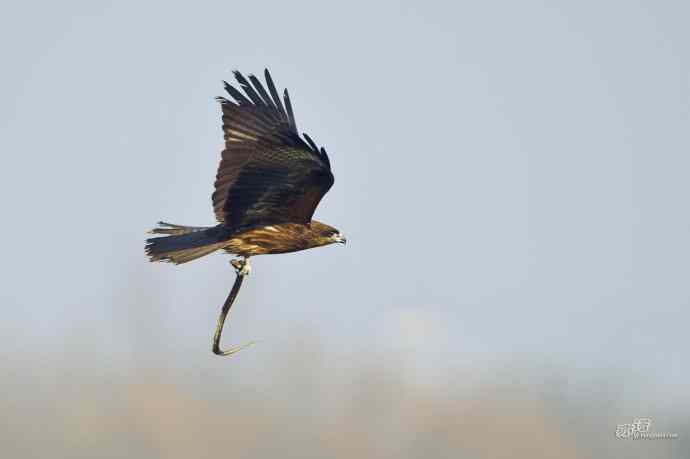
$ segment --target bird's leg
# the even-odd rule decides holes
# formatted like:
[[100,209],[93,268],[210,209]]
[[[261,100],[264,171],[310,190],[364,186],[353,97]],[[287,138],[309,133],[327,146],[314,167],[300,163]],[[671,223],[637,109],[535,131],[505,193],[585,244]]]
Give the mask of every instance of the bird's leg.
[[251,266],[248,258],[244,258],[240,259],[235,259],[231,260],[231,264],[235,269],[238,275],[248,276],[251,272]]
[[230,262],[235,269],[236,273],[236,278],[232,288],[223,306],[217,322],[216,330],[214,335],[212,351],[217,355],[224,356],[229,356],[238,352],[248,346],[254,343],[253,341],[240,346],[235,347],[225,350],[220,350],[220,343],[223,327],[228,313],[238,294],[245,276],[248,275],[251,270],[247,257],[243,259],[235,259]]

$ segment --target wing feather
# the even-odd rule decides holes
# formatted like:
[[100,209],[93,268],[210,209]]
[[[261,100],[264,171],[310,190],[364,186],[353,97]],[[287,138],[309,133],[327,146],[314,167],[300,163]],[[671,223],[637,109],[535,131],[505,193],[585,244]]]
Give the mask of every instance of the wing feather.
[[255,75],[251,74],[250,73],[249,78],[254,88],[258,94],[264,102],[266,106],[270,107],[274,112],[277,111],[277,108],[261,83]]
[[333,184],[333,176],[325,149],[321,148],[306,134],[299,136],[288,91],[284,91],[282,103],[270,74],[266,68],[264,74],[268,91],[257,77],[251,74],[247,80],[238,70],[233,73],[241,91],[225,81],[224,88],[233,100],[218,97],[223,113],[223,128],[226,147],[222,152],[212,197],[214,211],[218,220],[235,231],[263,225],[282,223],[308,223],[320,201]]
[[246,79],[238,70],[233,72],[236,79],[239,83],[246,94],[252,101],[257,107],[264,108],[266,107],[266,103],[257,93],[251,85]]
[[227,81],[223,81],[225,90],[235,99],[240,106],[246,106],[251,105],[251,101],[245,97],[242,93],[227,82]]
[[288,120],[292,131],[297,132],[296,122],[295,119],[290,99],[289,94],[287,89],[285,89],[284,92],[284,100],[287,111],[288,116]]
[[312,150],[318,154],[319,153],[319,149],[311,138],[305,133],[302,134],[306,140],[309,146]]
[[280,98],[274,84],[269,72],[268,69],[265,69],[264,74],[274,104],[278,110],[281,115],[281,120],[287,121],[288,117],[283,106]]
[[333,174],[307,150],[289,148],[279,152],[263,150],[257,151],[250,161],[244,164],[237,178],[228,189],[228,200],[229,206],[225,208],[225,223],[237,231],[255,227],[283,223],[308,223],[321,199],[333,184]]

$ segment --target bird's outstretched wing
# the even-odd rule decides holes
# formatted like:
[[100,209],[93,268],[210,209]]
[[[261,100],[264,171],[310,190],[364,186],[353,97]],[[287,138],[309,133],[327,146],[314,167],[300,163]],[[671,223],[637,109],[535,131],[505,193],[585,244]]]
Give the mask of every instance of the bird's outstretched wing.
[[308,223],[320,201],[333,184],[334,178],[331,172],[329,159],[324,148],[320,148],[304,133],[304,139],[298,134],[289,96],[286,89],[281,101],[267,69],[265,75],[268,93],[258,78],[250,74],[248,81],[239,71],[233,73],[244,93],[225,82],[225,88],[233,100],[219,97],[223,113],[223,126],[225,145],[215,181],[215,189],[212,198],[216,218],[234,231],[280,223]]

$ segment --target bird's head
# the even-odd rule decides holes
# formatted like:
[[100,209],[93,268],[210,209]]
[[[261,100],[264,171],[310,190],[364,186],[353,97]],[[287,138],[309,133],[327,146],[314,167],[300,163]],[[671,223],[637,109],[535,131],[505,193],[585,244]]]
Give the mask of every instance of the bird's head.
[[334,243],[339,243],[346,244],[347,240],[343,234],[338,231],[330,236],[331,241]]
[[316,221],[311,221],[311,228],[320,245],[326,245],[336,243],[340,243],[345,244],[347,240],[343,234],[337,229]]

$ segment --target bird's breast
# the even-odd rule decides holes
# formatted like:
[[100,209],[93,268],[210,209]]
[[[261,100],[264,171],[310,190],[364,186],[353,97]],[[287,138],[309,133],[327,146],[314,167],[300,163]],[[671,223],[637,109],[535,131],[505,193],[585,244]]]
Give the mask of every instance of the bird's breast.
[[290,223],[277,224],[254,228],[233,235],[227,242],[225,250],[231,253],[247,257],[252,256],[266,254],[286,253],[308,249],[317,245],[308,226],[300,224]]

